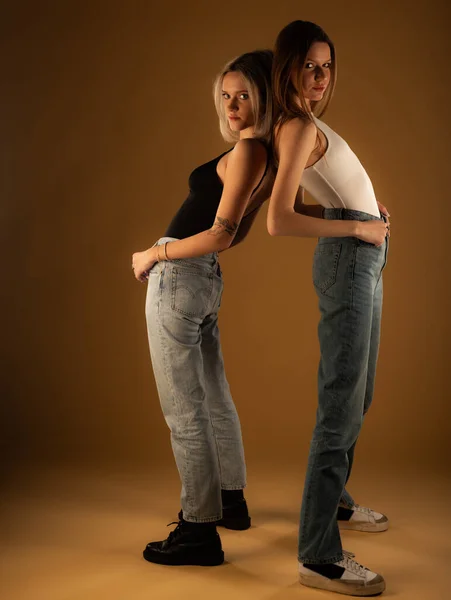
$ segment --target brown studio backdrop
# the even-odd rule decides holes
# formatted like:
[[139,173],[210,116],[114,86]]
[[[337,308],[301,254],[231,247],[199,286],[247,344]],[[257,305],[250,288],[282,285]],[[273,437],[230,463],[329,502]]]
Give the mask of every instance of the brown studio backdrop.
[[[145,287],[133,280],[130,267],[131,252],[150,246],[161,234],[187,192],[187,179],[191,169],[227,149],[219,134],[211,93],[212,78],[225,61],[241,52],[272,45],[280,28],[297,17],[320,23],[336,43],[339,61],[338,89],[325,120],[350,142],[370,173],[379,199],[391,209],[393,234],[385,282],[385,309],[376,396],[360,442],[359,459],[388,465],[449,464],[449,391],[445,383],[446,355],[449,350],[449,288],[446,256],[449,207],[447,184],[449,137],[449,90],[443,69],[449,55],[447,3],[438,1],[361,3],[325,1],[305,9],[296,1],[268,2],[245,0],[235,7],[208,3],[94,2],[2,2],[1,33],[2,88],[2,306],[4,342],[2,362],[3,456],[14,462],[160,465],[172,461],[168,432],[160,411],[148,354],[144,315]],[[315,240],[273,239],[266,234],[264,210],[245,244],[221,256],[226,288],[221,311],[222,340],[228,376],[241,417],[248,460],[279,463],[305,461],[316,408],[317,308],[311,281],[311,263]]]

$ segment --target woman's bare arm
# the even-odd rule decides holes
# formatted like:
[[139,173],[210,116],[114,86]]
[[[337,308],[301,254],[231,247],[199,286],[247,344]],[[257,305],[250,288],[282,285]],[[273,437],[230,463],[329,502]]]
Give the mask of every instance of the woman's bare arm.
[[385,224],[381,221],[375,220],[366,222],[346,220],[327,220],[297,213],[294,208],[300,180],[309,158],[316,144],[317,130],[313,122],[304,122],[299,119],[293,119],[279,129],[278,140],[279,166],[270,201],[267,219],[267,225],[270,235],[277,236],[322,237],[357,237],[374,244],[379,245],[383,242],[386,232]]
[[[297,213],[302,214],[313,217],[323,218],[324,207],[318,204],[305,204],[304,199],[304,188],[300,185],[296,196],[294,208]],[[377,201],[378,207],[381,214],[386,218],[386,221],[389,225],[389,219],[390,215],[387,208],[379,201]]]
[[[261,143],[253,139],[245,139],[239,141],[229,156],[225,176],[223,191],[214,222],[211,228],[200,233],[181,240],[170,242],[165,246],[168,260],[198,257],[209,253],[223,251],[231,246],[253,191],[263,175],[266,166],[267,156],[266,150]],[[145,251],[133,255],[132,263],[135,267],[135,276],[142,281],[144,273],[159,259],[163,258],[160,247],[152,247]]]
[[263,204],[261,204],[256,208],[249,214],[243,217],[234,238],[230,247],[233,247],[242,242],[247,236]]
[[304,188],[300,186],[296,195],[294,207],[295,212],[299,213],[307,216],[319,218],[323,218],[323,212],[324,208],[320,205],[316,204],[304,204]]

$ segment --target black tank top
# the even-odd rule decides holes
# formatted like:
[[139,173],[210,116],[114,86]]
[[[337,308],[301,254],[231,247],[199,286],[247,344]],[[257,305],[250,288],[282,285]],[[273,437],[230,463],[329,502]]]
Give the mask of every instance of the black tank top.
[[[198,167],[189,176],[189,195],[175,215],[165,233],[165,237],[172,237],[180,240],[212,228],[223,191],[223,184],[217,173],[217,166],[220,159],[233,149],[232,148],[214,159]],[[252,196],[260,186],[266,174],[268,167],[268,158],[265,171],[259,183],[253,191]],[[243,220],[253,214],[249,213]]]

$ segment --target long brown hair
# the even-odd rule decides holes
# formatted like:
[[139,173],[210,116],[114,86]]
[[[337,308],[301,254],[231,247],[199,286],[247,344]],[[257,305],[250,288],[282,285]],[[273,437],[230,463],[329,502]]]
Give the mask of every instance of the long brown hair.
[[306,61],[309,50],[312,44],[316,42],[324,42],[329,45],[331,53],[331,80],[323,99],[318,102],[312,102],[312,110],[317,117],[321,116],[326,110],[334,91],[336,79],[336,65],[335,48],[333,43],[321,27],[309,21],[296,20],[284,27],[277,36],[273,60],[272,79],[274,110],[274,122],[280,124],[294,118],[300,118],[304,120],[312,120],[311,116],[301,90],[297,90],[292,81],[292,76],[296,75],[295,80],[299,80]]

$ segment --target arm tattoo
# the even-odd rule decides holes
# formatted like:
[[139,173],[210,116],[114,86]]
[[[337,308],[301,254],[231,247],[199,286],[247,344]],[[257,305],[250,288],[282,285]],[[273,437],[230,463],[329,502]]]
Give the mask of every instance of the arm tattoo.
[[238,224],[235,222],[231,223],[228,219],[225,219],[219,216],[218,215],[215,222],[212,227],[208,232],[209,235],[216,235],[214,236],[220,235],[223,231],[227,232],[230,236],[234,236],[238,228]]

